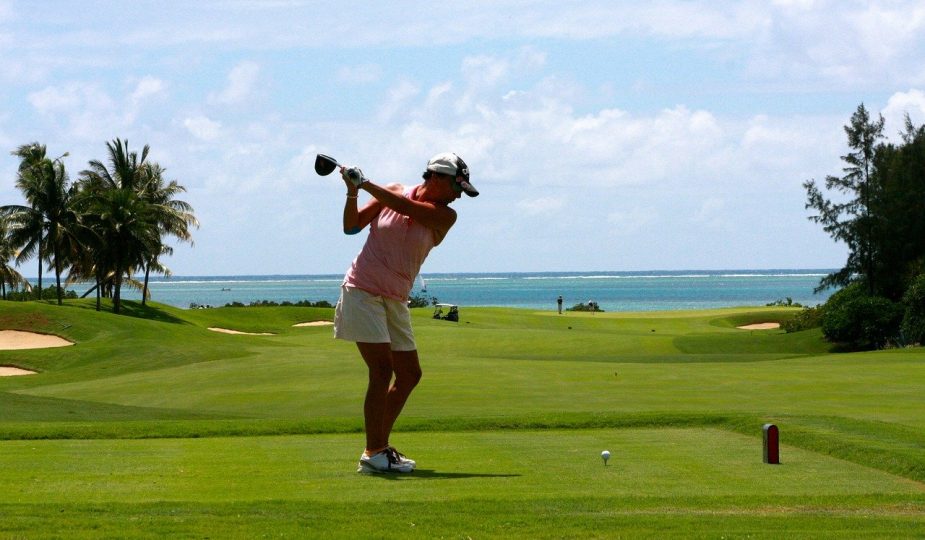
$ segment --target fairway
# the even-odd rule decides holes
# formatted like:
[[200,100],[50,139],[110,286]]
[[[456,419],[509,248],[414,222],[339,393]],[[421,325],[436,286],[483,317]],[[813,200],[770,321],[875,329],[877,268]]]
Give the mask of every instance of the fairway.
[[[611,497],[742,497],[757,493],[769,496],[909,495],[925,493],[924,485],[880,471],[792,447],[784,447],[785,462],[775,468],[764,465],[753,438],[714,429],[660,429],[512,431],[414,434],[403,438],[421,462],[429,464],[408,475],[366,477],[355,473],[356,437],[343,435],[281,436],[191,439],[130,440],[5,441],[0,444],[7,468],[0,485],[0,503],[66,503],[76,500],[93,503],[179,501],[227,502],[288,499],[317,502],[363,503],[373,482],[380,495],[404,501],[448,501],[487,498],[546,499],[606,496]],[[604,467],[598,449],[611,448],[614,456]],[[550,477],[569,481],[550,483]]]
[[[330,319],[332,311],[318,308],[255,308],[196,310],[129,304],[130,317],[94,312],[86,302],[74,301],[62,306],[2,302],[4,329],[53,333],[76,343],[68,348],[0,352],[0,363],[40,372],[36,375],[0,378],[0,536],[170,536],[493,537],[919,537],[925,528],[925,417],[921,405],[925,360],[922,348],[834,355],[816,330],[789,335],[780,330],[739,330],[736,325],[787,320],[795,311],[783,307],[662,313],[563,315],[497,308],[467,308],[459,324],[429,319],[428,309],[414,312],[425,377],[399,421],[392,442],[419,462],[415,474],[369,477],[354,472],[362,446],[361,412],[366,373],[352,345],[332,340],[330,327],[292,325]],[[761,426],[770,421],[781,427],[781,465],[762,464]],[[211,326],[272,335],[217,334]],[[599,455],[605,448],[613,455],[606,467]]]

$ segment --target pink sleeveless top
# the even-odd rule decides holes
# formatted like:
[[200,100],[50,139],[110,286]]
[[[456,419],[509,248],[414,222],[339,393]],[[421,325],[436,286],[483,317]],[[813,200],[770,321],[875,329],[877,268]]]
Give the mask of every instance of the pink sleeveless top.
[[[407,301],[415,279],[428,253],[436,245],[436,232],[387,207],[383,206],[380,211],[370,224],[370,233],[361,251],[352,263],[345,276],[343,285],[358,288],[373,294],[401,301]],[[404,196],[409,199],[419,186],[404,190]]]

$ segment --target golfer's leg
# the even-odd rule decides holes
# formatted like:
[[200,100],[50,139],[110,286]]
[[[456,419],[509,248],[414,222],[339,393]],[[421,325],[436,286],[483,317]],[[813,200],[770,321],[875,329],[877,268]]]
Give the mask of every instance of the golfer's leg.
[[358,348],[368,368],[368,386],[364,404],[364,415],[367,450],[378,450],[388,445],[388,434],[384,429],[388,407],[387,402],[392,374],[392,354],[389,343],[357,343]]
[[383,430],[387,441],[396,420],[403,408],[409,396],[422,377],[422,373],[416,349],[411,351],[392,351],[392,361],[391,368],[395,375],[395,381],[388,390],[385,413],[383,419]]

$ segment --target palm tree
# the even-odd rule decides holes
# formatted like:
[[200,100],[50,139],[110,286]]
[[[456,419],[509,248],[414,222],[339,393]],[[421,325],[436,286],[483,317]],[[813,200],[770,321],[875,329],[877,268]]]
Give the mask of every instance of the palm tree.
[[37,143],[22,145],[10,154],[21,158],[15,185],[23,194],[30,206],[16,205],[7,205],[0,208],[0,212],[7,217],[9,230],[9,240],[18,251],[16,262],[20,264],[38,253],[38,289],[41,296],[43,257],[43,215],[37,206],[42,190],[40,163],[46,159],[46,147]]
[[79,219],[76,213],[72,201],[77,188],[69,187],[69,180],[63,163],[56,159],[52,164],[52,181],[48,186],[48,203],[45,210],[47,231],[46,238],[52,252],[56,283],[57,301],[58,305],[62,304],[63,289],[61,283],[62,265],[65,259],[69,259],[71,254],[79,248],[76,229],[79,225]]
[[111,170],[97,160],[89,161],[89,169],[81,172],[81,176],[92,182],[98,182],[110,189],[124,189],[137,191],[144,185],[146,177],[144,170],[148,153],[150,149],[148,145],[144,145],[140,159],[137,153],[128,151],[128,142],[117,138],[111,142],[107,142]]
[[82,209],[86,210],[84,224],[96,240],[89,244],[90,250],[78,265],[81,272],[92,272],[97,282],[98,300],[102,289],[111,290],[114,314],[121,312],[121,290],[127,276],[131,276],[143,263],[147,253],[159,246],[159,238],[152,208],[131,189],[94,189],[82,198]]
[[152,269],[161,274],[169,275],[170,271],[159,262],[160,254],[172,255],[172,247],[163,244],[163,235],[171,235],[181,241],[192,243],[191,226],[198,228],[199,224],[193,213],[193,208],[188,203],[174,198],[177,194],[187,191],[174,179],[165,185],[164,176],[165,171],[158,163],[144,163],[145,181],[142,191],[142,198],[152,205],[159,232],[160,247],[149,253],[144,263],[145,273],[142,300],[143,306],[148,296],[149,275]]
[[[89,169],[80,172],[81,207],[86,225],[98,239],[91,256],[93,271],[99,288],[106,281],[111,282],[114,312],[119,313],[121,309],[121,289],[126,277],[130,276],[152,258],[152,253],[161,253],[161,244],[157,212],[145,190],[148,183],[149,172],[146,163],[149,146],[144,146],[141,156],[128,150],[128,142],[117,139],[107,143],[109,154],[109,168],[98,160],[89,161]],[[88,266],[85,259],[82,266]]]
[[8,217],[10,241],[20,249],[16,261],[20,263],[36,255],[38,262],[38,294],[41,299],[43,264],[49,259],[48,250],[52,251],[51,264],[55,268],[58,304],[62,304],[62,292],[60,278],[62,261],[59,255],[60,248],[68,243],[69,229],[76,218],[70,206],[70,196],[72,192],[68,187],[69,180],[62,159],[67,153],[54,160],[46,158],[46,147],[36,142],[18,147],[12,154],[21,159],[17,175],[16,186],[20,189],[29,205],[8,205],[0,208],[0,213]]
[[[186,190],[175,181],[164,182],[164,169],[157,164],[146,162],[150,147],[145,145],[140,155],[129,150],[128,142],[117,139],[107,143],[109,157],[108,166],[97,160],[90,161],[72,189],[67,189],[67,177],[57,159],[50,163],[57,191],[50,191],[44,199],[55,201],[55,211],[42,213],[23,206],[8,211],[22,223],[13,230],[19,231],[24,249],[30,255],[38,249],[40,256],[50,247],[54,252],[54,264],[58,277],[64,261],[70,268],[69,282],[91,279],[96,280],[97,305],[100,310],[100,299],[103,294],[113,297],[113,311],[119,313],[121,309],[121,288],[125,284],[143,289],[143,304],[148,296],[147,285],[151,270],[169,275],[169,270],[159,262],[160,255],[172,253],[172,248],[164,244],[164,236],[171,235],[182,241],[192,242],[190,227],[198,225],[191,206],[175,197]],[[23,152],[32,149],[41,155],[34,159],[43,164],[44,148],[37,145],[20,147]],[[143,267],[146,279],[143,287],[131,277]],[[38,226],[33,222],[38,214],[43,216]],[[46,230],[50,233],[43,238],[41,232]],[[34,234],[28,238],[25,231],[30,231]],[[22,175],[32,178],[38,174]]]
[[6,220],[0,215],[0,296],[3,300],[7,300],[7,290],[6,286],[10,285],[11,289],[22,286],[25,290],[29,290],[30,286],[27,280],[9,263],[15,259],[16,250],[13,244],[9,239],[9,233]]

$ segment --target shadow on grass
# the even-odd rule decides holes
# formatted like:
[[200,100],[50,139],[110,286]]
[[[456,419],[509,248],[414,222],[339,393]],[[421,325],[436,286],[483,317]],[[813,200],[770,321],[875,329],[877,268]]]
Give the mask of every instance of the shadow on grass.
[[475,478],[501,478],[520,477],[520,474],[499,474],[477,473],[453,472],[442,472],[426,469],[417,469],[412,473],[393,473],[373,474],[367,475],[393,481],[398,480],[451,480]]
[[[126,300],[122,300],[120,315],[136,318],[176,324],[192,324],[187,321],[177,317],[167,312],[155,305],[143,305],[138,301]],[[96,310],[96,305],[95,301],[77,301],[69,305],[81,309]],[[100,312],[113,314],[113,308],[111,299],[104,299],[100,307]]]
[[165,312],[158,308],[147,305],[143,305],[139,302],[129,301],[121,301],[121,314],[128,316],[157,321],[162,322],[182,324],[190,324],[183,320]]

